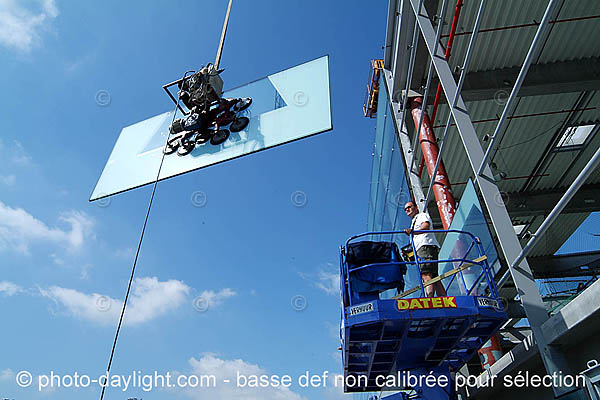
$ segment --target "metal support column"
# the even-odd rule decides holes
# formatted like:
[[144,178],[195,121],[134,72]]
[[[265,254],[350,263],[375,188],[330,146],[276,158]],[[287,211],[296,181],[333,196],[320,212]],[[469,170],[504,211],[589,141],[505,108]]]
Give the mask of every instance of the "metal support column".
[[[450,108],[462,141],[474,176],[485,206],[488,211],[500,245],[500,249],[510,264],[517,258],[522,249],[515,233],[508,213],[503,203],[499,200],[501,196],[497,186],[493,183],[481,178],[477,172],[484,158],[484,153],[471,120],[461,96],[459,96],[455,106]],[[562,354],[556,349],[549,346],[543,334],[541,325],[549,318],[527,261],[523,260],[518,268],[509,268],[518,292],[546,369],[549,374],[568,371]],[[426,11],[422,9],[419,14],[417,0],[410,0],[413,11],[428,49],[432,58],[448,104],[452,104],[458,88],[449,65],[441,51],[432,54],[435,47],[435,32]],[[491,177],[491,169],[486,165],[483,171]],[[562,388],[554,388],[556,395],[563,394]]]

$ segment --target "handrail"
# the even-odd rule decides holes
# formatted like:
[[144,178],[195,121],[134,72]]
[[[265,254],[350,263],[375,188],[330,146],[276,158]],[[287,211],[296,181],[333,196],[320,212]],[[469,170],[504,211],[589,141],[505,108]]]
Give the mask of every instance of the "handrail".
[[[392,260],[382,263],[374,263],[365,265],[355,268],[350,271],[347,263],[343,262],[350,243],[359,238],[372,235],[383,235],[406,234],[404,230],[398,231],[378,231],[366,232],[352,236],[346,240],[345,245],[341,248],[342,252],[341,256],[342,264],[341,272],[344,278],[341,282],[341,289],[347,289],[345,295],[349,306],[352,301],[352,293],[350,275],[357,271],[367,269],[379,265],[399,265],[415,264],[420,271],[420,265],[430,263],[460,263],[457,267],[424,283],[422,279],[419,280],[420,285],[392,297],[394,299],[404,297],[421,289],[422,296],[425,296],[425,287],[429,286],[449,277],[453,276],[445,289],[449,289],[457,274],[459,275],[466,294],[470,295],[484,276],[490,293],[490,296],[495,298],[499,296],[490,276],[490,267],[487,263],[487,257],[484,252],[482,244],[479,238],[469,232],[452,229],[447,230],[415,230],[408,234],[414,255],[414,261],[403,261]],[[463,258],[453,258],[441,260],[424,260],[416,254],[414,242],[414,233],[456,233],[468,236],[472,240]],[[472,284],[468,285],[462,272],[474,265],[482,266],[482,270]],[[468,259],[467,257],[474,247],[477,251],[478,257],[474,259]]]
[[366,269],[374,266],[385,265],[403,265],[410,264],[413,262],[399,261],[401,262],[393,261],[389,261],[391,262],[379,263],[375,263],[369,264],[354,268],[350,270],[349,269],[349,273],[354,273],[363,269]]
[[[349,237],[345,244],[346,248],[350,242],[360,237],[371,235],[375,235],[398,234],[407,234],[403,230],[399,231],[374,231],[366,232],[356,235]],[[450,230],[415,230],[412,232],[423,233],[456,233],[465,234],[471,237],[474,241],[479,242],[478,238],[469,232],[465,231],[455,230],[448,229]]]
[[[474,265],[480,265],[483,261],[487,260],[487,256],[483,256],[471,261],[474,262],[468,262],[461,266],[451,270],[445,273],[434,278],[423,284],[424,287],[426,287],[444,279],[452,275],[454,275]],[[421,287],[417,286],[402,293],[391,298],[395,299],[402,298],[417,291]]]

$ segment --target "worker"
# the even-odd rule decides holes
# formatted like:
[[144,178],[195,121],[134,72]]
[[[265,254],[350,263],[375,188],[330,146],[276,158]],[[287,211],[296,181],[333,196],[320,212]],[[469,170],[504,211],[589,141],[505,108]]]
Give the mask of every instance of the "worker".
[[[437,261],[440,246],[433,232],[417,232],[422,231],[432,230],[433,223],[429,215],[425,212],[419,213],[416,205],[414,201],[410,201],[405,204],[405,212],[412,220],[410,228],[403,231],[408,235],[413,235],[413,239],[416,255],[425,261]],[[420,264],[420,271],[422,280],[424,284],[438,276],[438,262],[427,262]],[[438,281],[425,287],[426,297],[433,297],[436,292],[438,296],[446,296],[446,292],[441,281]]]

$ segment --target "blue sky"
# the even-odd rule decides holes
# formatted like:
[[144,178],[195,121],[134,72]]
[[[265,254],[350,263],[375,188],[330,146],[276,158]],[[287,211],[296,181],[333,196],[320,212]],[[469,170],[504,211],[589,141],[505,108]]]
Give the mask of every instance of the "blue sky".
[[[388,2],[360,3],[342,7],[332,2],[302,1],[234,1],[223,59],[225,88],[230,88],[324,55],[330,54],[333,131],[159,183],[136,274],[136,280],[111,371],[119,374],[165,372],[216,374],[223,378],[236,371],[297,376],[306,371],[340,373],[338,325],[340,312],[337,292],[338,246],[350,235],[363,231],[366,225],[374,121],[362,117],[362,104],[370,59],[381,56]],[[43,390],[18,388],[14,375],[25,369],[35,376],[48,373],[100,375],[105,368],[151,188],[147,187],[119,195],[101,206],[86,202],[122,127],[172,109],[161,85],[214,59],[226,7],[226,1],[126,2],[109,1],[98,3],[53,0],[7,1],[0,2],[0,98],[4,117],[0,121],[0,303],[3,318],[0,354],[0,397],[19,399],[99,397],[98,387]],[[254,393],[224,385],[211,390],[107,390],[107,398],[182,399],[227,398],[300,399],[340,398],[340,391],[329,388],[262,389]],[[205,207],[193,207],[191,195],[199,190],[207,195]],[[110,94],[109,105],[99,106],[95,97],[100,90]],[[301,191],[307,202],[299,208],[292,203],[292,194]]]
[[[291,375],[341,373],[339,351],[338,247],[348,236],[365,230],[375,121],[362,117],[362,105],[370,59],[382,56],[388,1],[338,3],[307,0],[278,2],[235,0],[223,58],[225,88],[230,88],[318,57],[330,54],[333,131],[159,183],[136,274],[136,279],[111,371],[118,374],[165,372],[212,374],[224,379],[243,373]],[[124,193],[100,204],[86,202],[122,128],[172,108],[160,86],[214,59],[227,2],[223,1],[127,2],[107,1],[99,3],[54,0],[0,1],[0,81],[3,116],[0,120],[0,308],[2,315],[0,358],[0,398],[29,399],[59,398],[64,399],[98,398],[99,387],[42,390],[18,388],[14,375],[26,369],[36,376],[50,373],[99,375],[104,373],[151,188],[147,187]],[[224,384],[209,390],[157,389],[152,391],[108,389],[106,398],[183,399],[336,399],[344,397],[328,383],[328,387],[248,390]],[[195,192],[204,192],[207,204],[195,208],[192,199]],[[300,191],[306,203],[298,207],[291,198]],[[97,104],[98,92],[109,94],[108,104]]]

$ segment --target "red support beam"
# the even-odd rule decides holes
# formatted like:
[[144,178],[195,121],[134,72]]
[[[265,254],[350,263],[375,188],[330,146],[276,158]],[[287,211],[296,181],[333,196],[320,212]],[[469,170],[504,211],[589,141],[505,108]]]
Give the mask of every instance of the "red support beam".
[[[426,166],[430,177],[433,173],[438,159],[439,149],[437,143],[428,114],[422,110],[423,97],[410,98],[410,105],[412,116],[417,130],[421,117],[421,113],[424,112],[421,129],[418,136]],[[431,178],[433,186],[433,190],[444,229],[448,229],[455,213],[456,209],[456,203],[451,190],[451,186],[445,168],[444,163],[440,161],[436,176]]]

